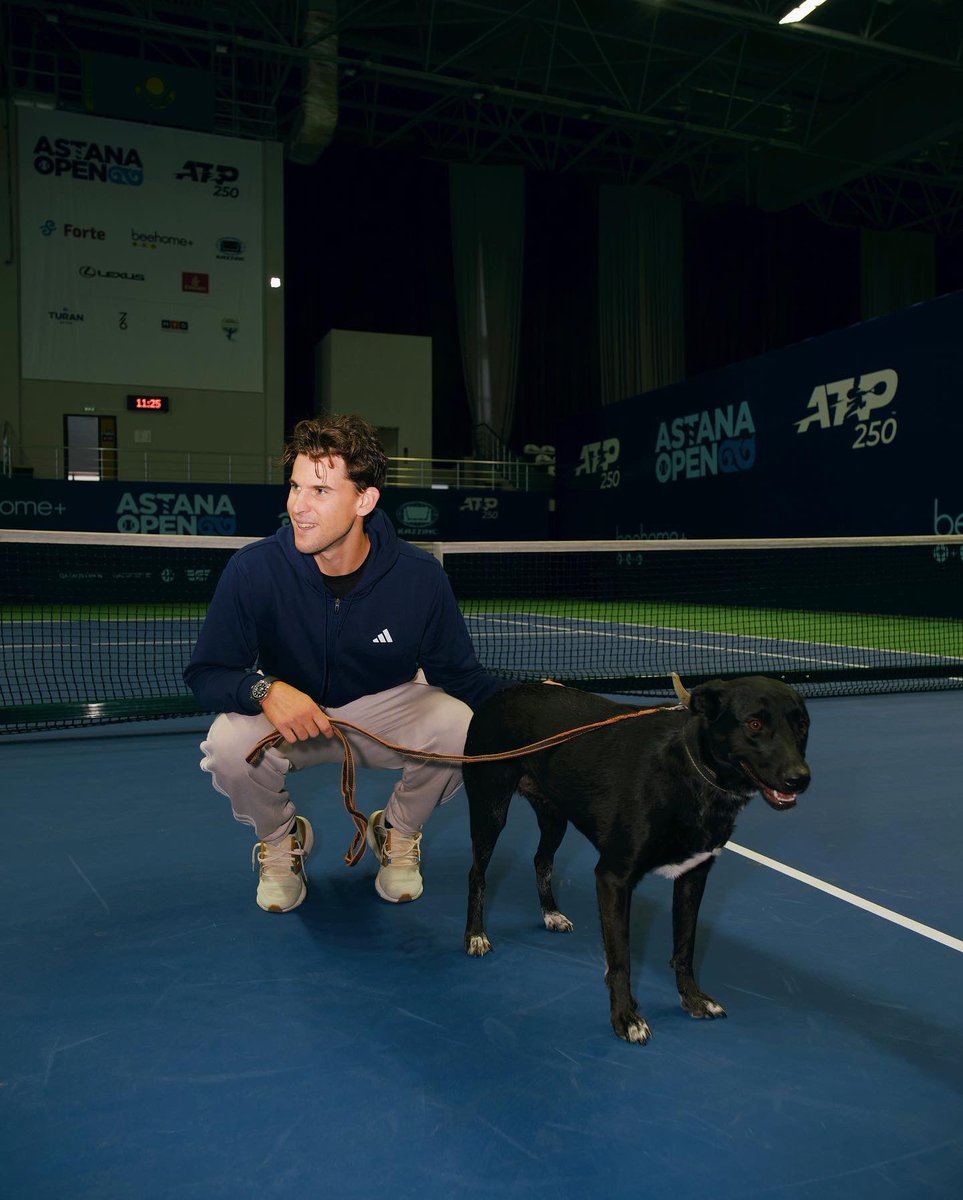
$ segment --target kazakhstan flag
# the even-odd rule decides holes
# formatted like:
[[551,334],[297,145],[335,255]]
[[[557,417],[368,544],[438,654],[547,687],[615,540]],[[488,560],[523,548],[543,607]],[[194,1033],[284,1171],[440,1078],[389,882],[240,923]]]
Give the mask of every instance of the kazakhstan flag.
[[83,91],[85,108],[91,114],[211,132],[213,128],[214,108],[214,80],[210,73],[202,70],[101,53],[88,53],[83,56]]

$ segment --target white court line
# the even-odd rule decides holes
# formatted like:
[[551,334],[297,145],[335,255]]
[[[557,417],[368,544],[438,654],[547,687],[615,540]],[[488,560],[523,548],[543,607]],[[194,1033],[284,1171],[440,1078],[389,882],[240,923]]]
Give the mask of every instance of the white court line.
[[[719,641],[714,644],[695,643],[690,639],[675,641],[664,636],[665,632],[690,632],[652,626],[602,626],[577,630],[579,636],[600,638],[622,643],[629,642],[676,646],[688,649],[724,650],[757,658],[770,658],[782,662],[789,660],[805,663],[826,664],[868,669],[871,665],[810,655],[795,654],[788,650],[768,651],[759,649],[757,644],[743,647],[728,644],[725,640],[728,635],[718,634]],[[564,626],[513,619],[501,619],[500,624],[521,625],[525,631],[560,633],[574,636],[571,625]],[[777,639],[779,646],[809,645],[794,639]],[[746,641],[758,643],[775,639],[734,634]],[[643,628],[653,631],[644,635],[624,633],[625,628]],[[499,638],[500,634],[483,632],[472,634],[477,641],[489,636],[494,640]],[[890,651],[900,661],[906,657],[898,651]],[[704,637],[706,631],[690,631]],[[823,643],[811,643],[816,648]]]
[[963,953],[963,941],[947,934],[827,883],[819,879],[730,841],[725,847],[750,860],[767,867],[916,933]]

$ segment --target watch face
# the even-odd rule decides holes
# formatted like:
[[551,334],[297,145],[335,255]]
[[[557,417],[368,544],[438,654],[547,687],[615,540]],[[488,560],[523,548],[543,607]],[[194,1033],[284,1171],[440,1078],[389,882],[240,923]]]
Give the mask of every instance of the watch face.
[[251,690],[252,700],[260,701],[267,695],[270,688],[270,683],[262,678],[254,684]]

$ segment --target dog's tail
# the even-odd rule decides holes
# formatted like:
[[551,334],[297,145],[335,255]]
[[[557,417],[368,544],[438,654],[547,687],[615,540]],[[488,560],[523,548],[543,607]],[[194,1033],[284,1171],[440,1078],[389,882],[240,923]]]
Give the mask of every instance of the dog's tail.
[[688,707],[690,699],[690,692],[683,686],[680,676],[676,673],[672,671],[671,677],[677,698],[683,706]]

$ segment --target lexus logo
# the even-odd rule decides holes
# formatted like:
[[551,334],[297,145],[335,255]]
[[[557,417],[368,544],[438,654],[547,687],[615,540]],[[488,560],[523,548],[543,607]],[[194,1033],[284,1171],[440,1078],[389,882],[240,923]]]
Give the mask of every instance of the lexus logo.
[[79,267],[78,272],[81,277],[88,279],[93,279],[97,278],[141,282],[145,281],[145,275],[141,273],[124,272],[109,270],[101,270],[89,265]]

